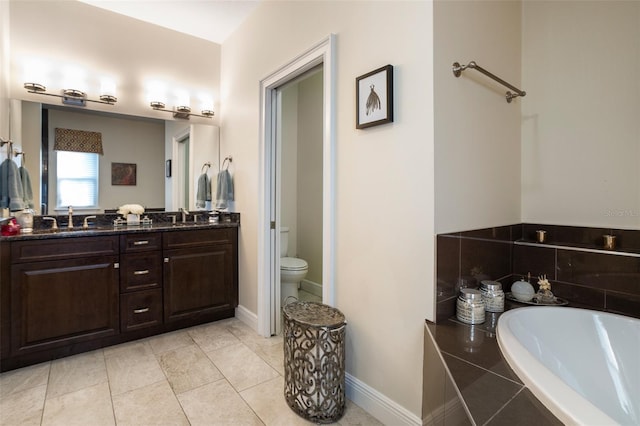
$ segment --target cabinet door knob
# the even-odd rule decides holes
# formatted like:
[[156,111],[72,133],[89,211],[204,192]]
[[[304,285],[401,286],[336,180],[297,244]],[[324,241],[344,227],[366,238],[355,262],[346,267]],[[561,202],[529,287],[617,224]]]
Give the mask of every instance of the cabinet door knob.
[[135,315],[136,314],[140,314],[144,313],[149,312],[150,308],[146,307],[147,308],[136,309],[133,311]]
[[114,266],[114,269],[119,269],[120,265],[117,261],[113,266]]
[[167,257],[164,258],[164,263],[169,263],[169,258]]
[[149,270],[137,270],[139,271],[134,271],[134,275],[142,275],[149,274]]

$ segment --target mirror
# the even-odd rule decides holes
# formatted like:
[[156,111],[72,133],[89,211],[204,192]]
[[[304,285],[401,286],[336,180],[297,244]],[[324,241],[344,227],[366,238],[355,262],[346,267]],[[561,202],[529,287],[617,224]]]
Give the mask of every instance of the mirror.
[[[63,214],[67,208],[63,206],[56,206],[56,153],[53,149],[56,128],[74,129],[101,133],[104,154],[99,156],[99,188],[98,209],[79,209],[80,214],[102,213],[106,210],[116,209],[123,204],[140,204],[147,208],[173,210],[184,207],[188,210],[195,209],[195,187],[204,163],[211,163],[208,172],[210,176],[217,172],[220,165],[219,159],[218,126],[194,124],[187,120],[161,120],[23,101],[12,101],[12,121],[17,124],[14,128],[20,129],[14,137],[16,148],[25,154],[22,160],[31,176],[36,214]],[[189,143],[188,156],[181,161],[181,167],[166,162],[176,155],[179,143],[184,143],[186,134]],[[135,179],[124,181],[116,179],[114,174],[120,167],[135,168]],[[47,127],[48,149],[43,148],[42,128]],[[181,193],[180,200],[173,196],[177,192]],[[46,202],[42,202],[42,193],[45,193]]]

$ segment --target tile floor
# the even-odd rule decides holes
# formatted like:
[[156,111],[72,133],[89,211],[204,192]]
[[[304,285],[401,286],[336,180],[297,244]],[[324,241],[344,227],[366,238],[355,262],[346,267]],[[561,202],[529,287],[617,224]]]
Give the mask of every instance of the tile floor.
[[[286,404],[283,394],[283,337],[263,338],[239,320],[232,318],[77,355],[0,374],[0,425],[146,425],[298,425],[311,424],[295,414]],[[345,414],[336,425],[382,425],[377,420],[351,401],[347,401]]]

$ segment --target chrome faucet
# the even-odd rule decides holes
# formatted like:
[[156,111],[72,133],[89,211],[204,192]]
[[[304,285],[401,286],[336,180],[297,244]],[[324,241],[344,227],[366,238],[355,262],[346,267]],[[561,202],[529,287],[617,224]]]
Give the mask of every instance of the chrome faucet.
[[69,229],[73,229],[73,210],[72,206],[69,206],[68,209],[68,223],[67,228]]
[[90,216],[86,216],[84,219],[82,228],[84,229],[88,229],[89,227],[88,223],[88,219],[96,219],[96,216],[94,215]]
[[181,217],[182,223],[186,223],[186,218],[188,214],[191,214],[184,208],[180,208],[179,210],[181,214]]
[[58,228],[57,221],[55,218],[51,217],[42,217],[42,221],[47,220],[54,222],[52,224],[52,230],[57,230]]

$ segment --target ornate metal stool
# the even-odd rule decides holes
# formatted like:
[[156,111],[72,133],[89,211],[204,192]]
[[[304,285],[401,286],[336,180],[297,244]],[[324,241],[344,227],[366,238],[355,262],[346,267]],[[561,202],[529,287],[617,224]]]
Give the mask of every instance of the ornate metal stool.
[[318,423],[329,423],[337,421],[344,413],[345,405],[345,355],[344,342],[346,327],[345,317],[339,310],[320,303],[310,302],[294,302],[283,307],[284,329],[284,360],[285,382],[284,394],[287,403],[294,412],[308,420]]

